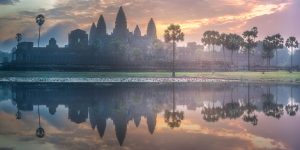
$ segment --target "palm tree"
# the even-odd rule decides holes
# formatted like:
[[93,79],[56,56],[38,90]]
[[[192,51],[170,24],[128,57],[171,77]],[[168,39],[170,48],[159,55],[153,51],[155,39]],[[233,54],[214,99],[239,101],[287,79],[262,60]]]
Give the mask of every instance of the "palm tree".
[[224,66],[226,61],[225,51],[225,47],[226,43],[224,42],[226,42],[226,38],[227,34],[223,33],[221,34],[220,35],[218,39],[218,45],[221,45],[223,53],[223,56]]
[[277,34],[276,34],[272,36],[273,38],[274,47],[276,55],[276,65],[278,65],[278,49],[282,49],[283,48],[284,40],[279,33]]
[[44,23],[45,21],[45,17],[41,14],[39,14],[36,18],[36,23],[38,24],[39,28],[39,35],[38,42],[38,46],[39,48],[40,38],[40,33],[41,27]]
[[257,38],[257,36],[258,32],[257,27],[253,27],[250,31],[246,31],[243,33],[244,41],[245,39],[244,48],[246,49],[248,57],[248,71],[250,71],[250,54],[252,51],[257,45],[256,41],[255,43],[255,38]]
[[270,63],[271,58],[275,57],[274,56],[274,48],[275,50],[274,41],[274,36],[267,36],[263,41],[263,46],[262,57],[263,59],[267,59],[268,65],[268,69],[269,71]]
[[230,33],[230,34],[227,35],[225,44],[225,48],[231,51],[231,63],[233,66],[233,60],[232,56],[234,51],[236,51],[240,50],[241,47],[243,43],[244,42],[242,37],[239,35]]
[[219,43],[219,39],[220,35],[218,31],[207,31],[203,33],[203,38],[201,40],[204,45],[209,47],[209,51],[212,45],[212,51],[213,57],[215,60],[214,55],[215,49],[215,45],[218,45]]
[[291,66],[291,70],[292,72],[293,62],[293,55],[294,51],[293,53],[294,48],[298,48],[299,44],[296,38],[294,37],[289,37],[286,41],[285,45],[289,50],[290,48],[291,54],[291,62],[290,66],[291,64],[290,68]]
[[16,37],[17,42],[18,46],[19,44],[22,39],[22,34],[21,33],[17,33],[15,39]]
[[180,26],[181,25],[177,25],[171,24],[165,31],[164,38],[166,43],[172,42],[173,48],[173,57],[172,74],[173,79],[175,76],[175,54],[176,42],[183,41],[184,41],[184,33],[181,31]]

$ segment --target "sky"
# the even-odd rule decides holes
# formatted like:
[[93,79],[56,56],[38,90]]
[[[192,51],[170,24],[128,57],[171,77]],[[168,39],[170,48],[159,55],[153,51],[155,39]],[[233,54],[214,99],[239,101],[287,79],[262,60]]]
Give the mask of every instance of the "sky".
[[133,31],[136,25],[140,26],[143,34],[145,34],[148,22],[152,17],[155,20],[158,32],[158,37],[163,41],[163,34],[168,25],[172,23],[176,24],[180,24],[185,34],[185,40],[181,45],[194,41],[200,43],[203,33],[207,30],[216,30],[222,33],[235,33],[240,34],[254,26],[258,27],[260,40],[266,36],[278,33],[282,34],[285,39],[291,36],[295,36],[300,40],[300,21],[299,16],[300,0],[150,0],[54,0],[0,0],[0,50],[5,51],[10,51],[16,44],[15,36],[17,32],[24,34],[23,41],[33,41],[37,45],[38,26],[35,23],[35,16],[42,14],[46,16],[46,21],[42,28],[41,42],[44,47],[52,36],[56,38],[59,46],[63,46],[67,44],[68,33],[73,30],[79,28],[88,32],[92,23],[97,21],[100,15],[103,14],[107,23],[108,33],[112,33],[117,12],[120,6],[123,6],[127,17],[129,30]]

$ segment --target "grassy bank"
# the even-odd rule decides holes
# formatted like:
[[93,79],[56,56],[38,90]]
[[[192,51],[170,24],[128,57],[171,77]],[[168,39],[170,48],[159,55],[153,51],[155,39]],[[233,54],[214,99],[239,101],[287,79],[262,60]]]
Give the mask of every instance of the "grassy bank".
[[[166,78],[171,77],[171,72],[58,72],[36,71],[0,71],[0,78],[15,77],[33,77],[48,78],[52,77],[61,78],[118,78],[116,77],[125,78],[130,77],[141,78],[145,77],[146,78]],[[213,73],[209,72],[177,72],[176,75],[178,78],[187,77],[199,78],[214,79],[231,79],[245,81],[250,81],[261,82],[259,81],[268,82],[287,82],[300,83],[300,72],[291,73],[284,71],[280,71],[276,72],[265,72],[264,74],[261,72],[217,72]]]

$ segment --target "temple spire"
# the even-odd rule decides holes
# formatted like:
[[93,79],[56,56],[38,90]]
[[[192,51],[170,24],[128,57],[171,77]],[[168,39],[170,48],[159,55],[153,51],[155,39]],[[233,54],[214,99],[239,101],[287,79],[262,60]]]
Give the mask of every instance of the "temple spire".
[[127,21],[126,16],[122,7],[120,7],[120,8],[117,15],[115,25],[115,27],[113,31],[113,35],[116,37],[120,39],[126,39],[128,38],[129,30],[127,28]]
[[90,30],[89,39],[89,44],[91,45],[95,43],[96,39],[96,33],[97,31],[95,23],[93,23]]
[[134,36],[137,37],[141,37],[141,31],[138,25],[135,27],[134,34]]
[[154,21],[153,18],[151,18],[148,24],[147,31],[147,37],[152,40],[156,40],[157,39],[156,26]]
[[103,16],[102,14],[99,18],[97,25],[97,34],[101,37],[106,36],[107,33],[106,28],[106,24]]

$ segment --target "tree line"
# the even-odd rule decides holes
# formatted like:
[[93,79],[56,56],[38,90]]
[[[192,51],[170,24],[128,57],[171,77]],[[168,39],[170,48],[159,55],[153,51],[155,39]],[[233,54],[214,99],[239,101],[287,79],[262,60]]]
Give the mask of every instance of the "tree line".
[[[270,63],[271,59],[276,55],[276,65],[278,61],[278,50],[283,48],[284,46],[289,49],[290,53],[291,60],[290,65],[290,72],[294,71],[293,70],[293,59],[294,49],[298,48],[299,44],[295,36],[290,36],[284,43],[284,38],[279,33],[274,35],[266,36],[263,41],[256,40],[258,36],[258,27],[254,27],[249,30],[244,31],[242,35],[237,34],[233,33],[219,33],[218,31],[210,30],[204,32],[202,36],[201,41],[204,45],[208,47],[209,51],[212,51],[213,58],[216,50],[216,46],[221,47],[223,54],[224,58],[223,59],[225,63],[225,50],[231,51],[231,65],[233,65],[233,52],[244,52],[247,56],[247,68],[250,72],[250,58],[251,54],[255,52],[259,42],[262,42],[263,50],[261,56],[262,58],[267,60],[268,64],[268,69],[269,71]],[[165,31],[165,42],[169,43],[170,41],[173,45],[173,77],[175,76],[174,65],[175,50],[175,46],[176,42],[183,41],[184,39],[184,34],[181,30],[179,25],[171,24]]]

